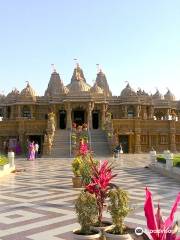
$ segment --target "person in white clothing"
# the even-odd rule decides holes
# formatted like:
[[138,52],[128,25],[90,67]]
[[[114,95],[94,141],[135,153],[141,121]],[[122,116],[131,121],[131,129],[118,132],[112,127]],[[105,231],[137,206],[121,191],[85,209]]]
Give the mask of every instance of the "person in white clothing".
[[37,158],[38,157],[39,145],[36,141],[35,146],[35,158]]

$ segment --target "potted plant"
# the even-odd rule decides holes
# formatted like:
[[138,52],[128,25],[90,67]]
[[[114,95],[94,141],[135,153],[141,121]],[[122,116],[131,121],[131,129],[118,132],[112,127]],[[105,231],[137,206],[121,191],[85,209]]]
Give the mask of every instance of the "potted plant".
[[176,235],[178,231],[177,223],[174,223],[174,216],[177,210],[178,206],[180,202],[180,192],[179,192],[175,201],[172,207],[170,214],[165,221],[162,216],[161,211],[159,203],[158,206],[156,214],[155,214],[153,201],[151,192],[146,187],[146,198],[144,206],[144,210],[147,222],[147,226],[149,230],[151,236],[153,240],[161,239],[164,240],[180,240],[180,236],[179,239]]
[[72,133],[71,138],[72,144],[75,145],[76,143],[76,141],[77,137],[75,133]]
[[101,232],[97,230],[91,229],[91,226],[97,221],[98,211],[96,199],[94,195],[89,193],[86,191],[82,191],[78,197],[78,198],[75,203],[75,209],[79,224],[80,224],[81,228],[73,231],[73,238],[78,240],[81,239],[90,239],[95,240],[95,239],[99,240],[101,235]]
[[74,176],[75,177],[72,177],[73,186],[74,188],[78,188],[82,187],[82,179],[80,171],[81,166],[82,162],[82,157],[79,155],[77,155],[73,160],[72,165],[72,169]]
[[85,122],[82,126],[82,128],[85,132],[86,131],[88,130],[88,126]]
[[74,121],[72,124],[72,129],[75,130],[76,130],[77,125]]
[[107,240],[111,240],[126,239],[132,239],[130,233],[129,235],[128,230],[130,231],[124,224],[124,220],[125,218],[131,210],[131,209],[129,206],[129,200],[128,193],[125,191],[119,188],[111,190],[110,189],[109,196],[109,201],[108,210],[112,218],[112,221],[113,225],[105,230],[105,235]]
[[[85,187],[88,192],[95,195],[97,203],[98,209],[98,220],[95,225],[92,226],[102,230],[103,231],[106,227],[111,225],[111,223],[106,221],[107,222],[103,221],[103,211],[106,205],[105,206],[105,202],[108,196],[109,190],[116,186],[115,185],[111,183],[112,177],[113,179],[116,175],[117,174],[113,175],[112,172],[112,165],[109,164],[107,160],[101,161],[98,165],[92,162],[92,172],[91,183],[86,186]],[[103,235],[101,239],[104,239]]]

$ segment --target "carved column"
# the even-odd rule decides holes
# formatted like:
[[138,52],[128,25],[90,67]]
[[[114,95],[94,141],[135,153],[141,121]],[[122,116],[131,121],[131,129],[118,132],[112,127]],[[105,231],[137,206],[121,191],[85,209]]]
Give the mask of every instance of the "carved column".
[[14,117],[14,105],[12,105],[11,108],[10,119],[13,119]]
[[141,121],[137,120],[135,122],[135,153],[140,153],[141,151],[141,146],[140,135],[141,131],[140,126],[140,122]]
[[176,125],[174,124],[176,124],[174,120],[168,122],[170,122],[170,149],[172,152],[176,152]]
[[149,108],[149,114],[148,118],[150,119],[154,119],[154,108],[155,107],[151,106]]
[[88,125],[89,129],[92,129],[92,111],[94,107],[94,103],[89,103],[88,106]]
[[4,117],[6,120],[7,116],[7,107],[5,105],[4,110]]
[[127,118],[127,114],[128,116],[127,111],[127,106],[125,104],[123,107],[123,114],[124,116],[122,117]]
[[106,109],[106,107],[104,103],[102,106],[102,113],[101,120],[102,118],[101,124],[102,129],[103,128],[105,123],[105,119]]
[[22,117],[21,116],[21,106],[20,105],[16,106],[18,107],[18,118]]
[[72,122],[71,115],[72,109],[70,104],[69,102],[66,106],[67,118],[67,129],[69,129],[70,130],[72,126]]
[[31,114],[31,118],[33,118],[34,114],[34,106],[32,104],[30,107]]
[[136,107],[136,118],[139,118],[140,116],[140,111],[141,107],[142,106],[138,105]]

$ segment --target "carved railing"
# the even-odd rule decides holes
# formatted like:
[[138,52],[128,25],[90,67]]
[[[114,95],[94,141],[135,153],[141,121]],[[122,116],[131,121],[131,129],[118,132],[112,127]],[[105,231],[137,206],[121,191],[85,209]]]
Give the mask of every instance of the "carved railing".
[[18,120],[6,120],[0,121],[0,135],[3,136],[15,136],[21,134],[30,135],[28,134],[34,135],[32,134],[36,135],[40,134],[40,135],[44,134],[45,129],[46,131],[47,121],[45,120],[36,120],[28,119],[30,120],[24,119],[20,119]]

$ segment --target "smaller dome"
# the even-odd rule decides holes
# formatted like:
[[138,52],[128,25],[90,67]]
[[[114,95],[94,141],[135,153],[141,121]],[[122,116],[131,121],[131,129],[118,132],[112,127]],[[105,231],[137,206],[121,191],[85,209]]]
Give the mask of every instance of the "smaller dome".
[[120,96],[123,97],[137,96],[136,92],[130,87],[129,82],[126,87],[122,90]]
[[164,99],[170,101],[174,101],[175,100],[175,96],[173,95],[169,89],[168,89],[167,93],[164,95]]
[[162,100],[163,99],[163,95],[160,93],[158,89],[157,89],[155,94],[151,97],[153,97],[153,99],[157,99]]
[[48,86],[48,87],[45,92],[45,96],[58,96],[62,95],[67,94],[69,90],[64,86],[63,82],[62,82],[59,74],[54,70],[54,71],[51,75],[50,80]]
[[6,96],[6,100],[8,101],[12,101],[16,100],[19,95],[19,92],[16,88],[14,89]]
[[21,92],[18,98],[18,100],[23,101],[35,101],[36,99],[37,94],[36,93],[33,88],[28,84],[30,83],[27,83],[27,85]]
[[140,96],[148,96],[150,95],[143,90],[139,89],[138,88],[137,95]]
[[103,94],[104,92],[102,88],[97,85],[97,83],[96,83],[92,86],[94,87],[91,87],[90,91],[93,95],[93,93],[96,94]]
[[20,94],[21,96],[25,96],[28,97],[26,96],[33,97],[37,96],[36,92],[34,90],[29,84],[28,82],[27,85],[21,92]]

